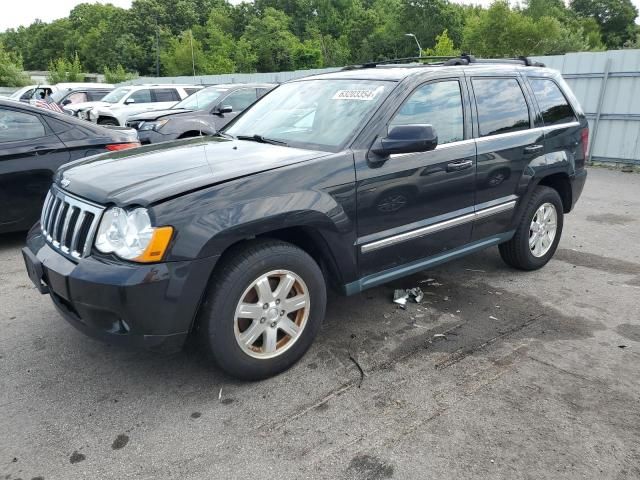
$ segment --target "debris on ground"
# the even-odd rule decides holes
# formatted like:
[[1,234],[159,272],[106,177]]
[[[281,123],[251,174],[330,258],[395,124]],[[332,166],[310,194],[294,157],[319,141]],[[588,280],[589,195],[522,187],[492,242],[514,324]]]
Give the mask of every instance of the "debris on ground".
[[220,401],[222,397],[222,390],[223,392],[222,386],[219,391],[218,400]]
[[398,304],[402,306],[405,306],[407,302],[408,298],[408,291],[406,290],[400,289],[396,289],[394,292],[393,302]]
[[486,271],[485,270],[477,269],[473,269],[465,268],[466,271],[481,273],[486,273]]
[[498,320],[499,319],[494,316],[489,316],[489,318],[493,320],[498,321]]
[[433,337],[433,339],[442,339],[446,340],[446,335],[444,334],[434,334]]
[[402,308],[406,308],[406,304],[410,298],[416,303],[420,303],[424,297],[424,292],[418,287],[410,289],[398,289],[394,290],[393,302],[400,305]]

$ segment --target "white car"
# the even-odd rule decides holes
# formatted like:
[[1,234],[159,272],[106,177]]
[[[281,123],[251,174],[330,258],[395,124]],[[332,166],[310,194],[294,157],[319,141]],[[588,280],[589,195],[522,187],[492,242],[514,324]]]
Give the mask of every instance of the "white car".
[[169,108],[181,100],[203,87],[192,85],[132,85],[119,87],[111,92],[98,102],[86,102],[73,105],[66,109],[80,118],[104,125],[125,126],[129,116],[149,111]]

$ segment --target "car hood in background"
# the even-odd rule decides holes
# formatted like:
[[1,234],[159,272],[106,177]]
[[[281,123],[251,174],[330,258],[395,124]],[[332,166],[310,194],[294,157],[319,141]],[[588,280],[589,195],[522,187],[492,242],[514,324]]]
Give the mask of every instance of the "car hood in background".
[[64,108],[70,110],[74,111],[85,110],[89,108],[94,108],[101,107],[112,106],[113,104],[107,102],[97,101],[92,101],[88,102],[84,102],[65,105]]
[[324,152],[272,145],[249,141],[231,140],[215,137],[206,137],[152,145],[129,150],[99,155],[67,164],[59,169],[54,180],[58,184],[64,177],[67,191],[101,204],[115,204],[120,206],[135,205],[145,206],[182,193],[244,176],[269,170],[328,155]]

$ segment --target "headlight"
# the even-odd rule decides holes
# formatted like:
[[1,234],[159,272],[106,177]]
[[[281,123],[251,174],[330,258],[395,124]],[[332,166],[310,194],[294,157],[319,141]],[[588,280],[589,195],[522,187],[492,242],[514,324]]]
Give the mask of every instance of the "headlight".
[[153,130],[157,131],[168,122],[168,119],[152,122],[143,122],[139,129],[141,131],[146,131]]
[[153,227],[146,209],[140,208],[128,211],[118,207],[113,207],[105,211],[100,224],[95,242],[96,249],[104,253],[113,253],[121,258],[138,262],[151,262],[161,260],[170,242],[173,232],[173,227]]

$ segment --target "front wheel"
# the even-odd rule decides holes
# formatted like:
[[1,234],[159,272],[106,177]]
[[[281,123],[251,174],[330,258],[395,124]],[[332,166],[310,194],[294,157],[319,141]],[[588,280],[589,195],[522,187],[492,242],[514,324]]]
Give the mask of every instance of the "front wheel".
[[561,236],[563,225],[563,208],[562,201],[557,191],[549,187],[543,186],[537,186],[533,193],[512,239],[500,245],[499,249],[502,259],[510,266],[524,270],[536,270],[545,265],[555,253]]
[[224,258],[214,274],[201,313],[199,334],[208,353],[221,368],[230,374],[241,379],[254,380],[270,377],[287,369],[299,360],[309,347],[318,332],[324,316],[326,303],[326,288],[322,271],[312,257],[294,245],[274,240],[261,240],[237,247]]

